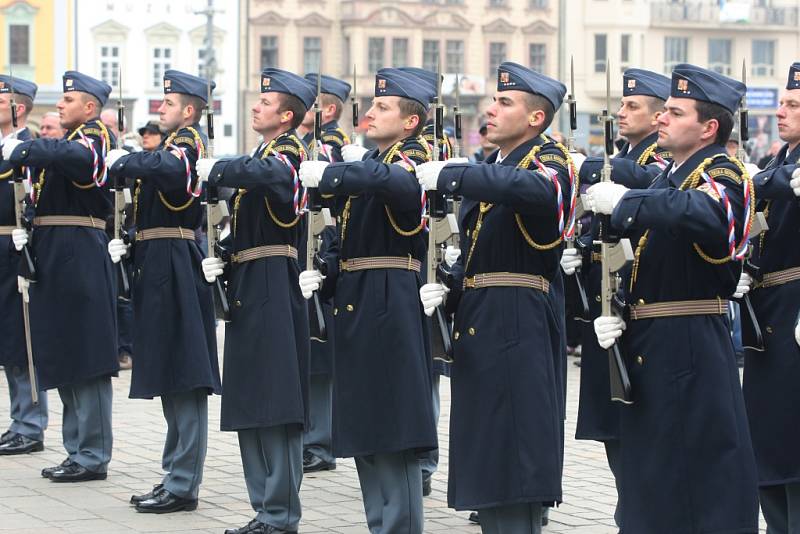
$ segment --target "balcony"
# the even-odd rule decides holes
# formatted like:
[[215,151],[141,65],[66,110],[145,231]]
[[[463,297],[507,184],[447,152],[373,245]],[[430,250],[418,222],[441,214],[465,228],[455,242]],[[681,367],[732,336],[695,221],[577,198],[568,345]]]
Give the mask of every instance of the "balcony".
[[651,3],[651,16],[650,20],[653,27],[686,27],[687,24],[695,27],[751,30],[759,28],[780,29],[788,31],[796,31],[798,23],[798,8],[794,6],[759,6],[752,3],[741,4],[730,2],[722,10],[717,2],[688,2],[684,3],[661,1]]

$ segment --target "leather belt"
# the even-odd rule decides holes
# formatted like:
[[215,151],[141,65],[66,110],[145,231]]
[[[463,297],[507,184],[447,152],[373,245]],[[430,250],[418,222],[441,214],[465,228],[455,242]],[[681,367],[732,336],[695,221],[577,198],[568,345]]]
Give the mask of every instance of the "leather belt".
[[728,300],[719,299],[673,301],[648,304],[633,304],[629,306],[629,313],[630,319],[635,320],[669,317],[675,317],[699,315],[724,315],[728,313]]
[[143,229],[136,232],[136,241],[143,241],[159,239],[174,239],[195,240],[195,230],[179,227],[155,227],[153,228]]
[[0,226],[0,236],[6,236],[11,235],[13,230],[17,228],[16,226]]
[[231,261],[235,263],[243,263],[262,258],[279,256],[297,259],[298,255],[297,249],[289,245],[266,245],[245,249],[231,256]]
[[69,226],[88,227],[103,230],[107,227],[104,219],[97,218],[90,216],[49,215],[51,216],[38,216],[33,219],[33,225],[41,227],[48,226]]
[[522,287],[536,289],[545,293],[549,293],[549,281],[541,275],[534,275],[518,273],[502,272],[495,272],[493,273],[480,273],[470,277],[466,277],[463,282],[463,289],[477,289],[491,287]]
[[800,279],[800,266],[765,274],[760,281],[754,282],[754,289],[770,287],[776,286]]
[[345,260],[340,260],[340,270],[345,271],[356,271],[378,269],[398,269],[421,272],[421,262],[411,257],[377,256],[373,257],[353,258]]

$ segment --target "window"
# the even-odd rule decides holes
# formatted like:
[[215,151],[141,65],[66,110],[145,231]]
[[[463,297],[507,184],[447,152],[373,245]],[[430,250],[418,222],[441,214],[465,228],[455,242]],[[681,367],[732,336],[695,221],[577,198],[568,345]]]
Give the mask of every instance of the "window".
[[607,34],[594,34],[594,72],[598,72],[600,73],[605,72],[605,65],[608,57],[607,52]]
[[[204,79],[208,77],[206,73],[207,64],[206,55],[206,49],[201,47],[198,51],[198,76]],[[211,67],[212,79],[214,75],[216,62],[213,54],[211,60],[212,64]]]
[[269,67],[278,67],[278,37],[273,35],[261,36],[261,69]]
[[403,67],[407,66],[408,60],[408,38],[394,38],[392,42],[392,67]]
[[630,62],[630,52],[631,34],[622,34],[621,37],[620,62],[621,68],[623,70],[627,69]]
[[533,70],[546,75],[546,45],[541,43],[531,43],[529,46],[529,67]]
[[422,68],[431,71],[435,72],[438,70],[439,52],[439,41],[433,40],[423,40],[423,51]]
[[368,68],[370,72],[375,72],[384,66],[384,38],[380,37],[370,37],[368,41]]
[[506,42],[489,42],[489,76],[492,77],[496,76],[497,69],[502,62],[506,61]]
[[668,75],[670,75],[676,64],[687,62],[688,38],[680,37],[665,37],[664,54],[664,72]]
[[546,9],[548,6],[548,0],[529,0],[529,9]]
[[172,67],[172,57],[171,48],[167,47],[155,47],[152,54],[153,62],[153,78],[152,80],[154,88],[161,88],[163,84],[163,80],[164,72]]
[[350,40],[350,36],[345,36],[342,41],[343,51],[342,49],[343,65],[343,71],[346,73],[352,74],[353,63],[351,59]]
[[507,4],[507,0],[489,0],[489,6],[494,7],[505,7]]
[[30,26],[26,24],[12,24],[8,26],[9,44],[9,59],[11,64],[18,65],[26,65],[30,64],[30,44],[29,40]]
[[452,73],[464,73],[464,42],[460,40],[446,40],[446,57],[445,72]]
[[462,5],[464,4],[464,0],[445,0],[445,3],[449,5]]
[[752,76],[774,76],[774,61],[775,41],[767,40],[754,40],[752,44],[752,59],[753,57],[752,72]]
[[709,39],[708,43],[709,47],[708,51],[709,57],[709,69],[721,74],[730,75],[731,71],[731,40],[727,39]]
[[322,46],[320,37],[304,37],[303,42],[303,51],[304,73],[319,73],[321,69]]
[[100,71],[101,79],[113,87],[118,87],[119,52],[119,46],[100,46]]

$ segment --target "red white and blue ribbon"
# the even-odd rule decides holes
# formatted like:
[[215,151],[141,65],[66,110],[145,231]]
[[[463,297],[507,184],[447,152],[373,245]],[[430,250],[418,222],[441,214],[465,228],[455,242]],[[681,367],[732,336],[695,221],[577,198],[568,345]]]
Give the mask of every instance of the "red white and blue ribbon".
[[[199,197],[202,191],[202,181],[198,179],[193,189],[191,185],[192,179],[191,167],[189,159],[186,153],[187,148],[178,146],[170,143],[166,148],[177,150],[179,157],[184,162],[186,177],[186,190],[189,195],[195,198]],[[201,154],[201,148],[198,142],[196,140],[196,149],[198,154]]]
[[87,137],[85,135],[81,130],[77,130],[81,139],[91,151],[93,160],[92,179],[95,185],[100,188],[104,186],[108,177],[107,168],[105,164],[105,160],[107,148],[105,142],[105,138],[101,136],[101,153],[103,160],[102,170],[100,163],[100,156],[94,146],[94,140]]
[[[426,215],[428,204],[428,200],[427,193],[424,186],[420,185],[421,220],[421,225],[423,229],[427,229],[428,225]],[[401,151],[399,152],[399,156],[406,165],[410,167],[409,171],[413,170],[415,173],[417,164]]]
[[[293,206],[296,217],[304,214],[308,201],[308,193],[307,188],[303,188],[302,197],[300,191],[301,186],[297,170],[286,155],[281,153],[274,149],[272,151],[274,156],[288,167],[292,175],[293,183]],[[300,157],[300,162],[304,161],[304,153],[301,152]]]
[[[574,232],[574,207],[576,200],[576,191],[572,186],[570,224],[565,231],[564,212],[564,208],[563,195],[561,185],[557,177],[557,173],[554,169],[546,168],[538,158],[533,158],[541,173],[548,177],[554,185],[556,190],[558,207],[557,208],[558,230],[561,238],[568,237]],[[574,176],[571,165],[568,165],[570,181],[571,186],[574,184]]]
[[731,203],[724,187],[719,184],[704,171],[702,176],[706,183],[715,191],[726,210],[726,215],[729,255],[732,261],[744,260],[749,247],[749,235],[751,230],[752,222],[750,214],[752,201],[749,188],[746,181],[744,182],[744,205],[745,221],[744,221],[742,238],[737,246],[735,232],[735,219]]

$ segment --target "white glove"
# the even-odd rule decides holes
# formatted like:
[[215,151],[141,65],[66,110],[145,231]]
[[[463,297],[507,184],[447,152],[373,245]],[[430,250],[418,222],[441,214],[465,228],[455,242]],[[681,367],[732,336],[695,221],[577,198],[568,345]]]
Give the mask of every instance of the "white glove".
[[319,270],[306,270],[301,272],[299,278],[299,283],[302,295],[306,299],[310,299],[315,291],[319,290],[324,279],[324,277]]
[[112,168],[113,166],[120,158],[129,154],[129,152],[123,149],[114,149],[106,153],[105,162],[106,168]]
[[126,255],[130,245],[125,243],[122,239],[111,239],[108,244],[107,249],[113,263],[117,263]]
[[739,299],[741,298],[750,291],[752,283],[752,277],[746,272],[742,272],[735,291],[732,297]]
[[567,248],[564,249],[560,263],[562,269],[566,275],[572,275],[581,266],[583,259],[579,251],[575,248]]
[[791,181],[790,179],[790,184],[796,197],[800,197],[800,168],[793,170]]
[[349,144],[342,146],[341,151],[342,157],[344,162],[361,161],[365,153],[369,150],[360,145],[356,144]]
[[614,209],[628,189],[622,185],[611,182],[600,182],[588,188],[585,197],[586,201],[585,208],[599,214],[612,214]]
[[21,293],[25,302],[29,302],[29,296],[28,292],[30,285],[30,281],[25,278],[21,276],[17,276],[18,288],[18,292]]
[[433,161],[420,164],[416,166],[416,176],[421,186],[427,190],[436,190],[437,188],[438,178],[440,173],[445,166],[452,164],[468,163],[470,161],[466,158],[452,158],[445,161]]
[[572,160],[575,167],[576,172],[579,172],[581,167],[584,162],[586,158],[582,153],[578,152],[572,152],[569,154]]
[[458,260],[461,254],[461,250],[451,245],[448,245],[445,251],[444,260],[448,267],[452,267]]
[[450,290],[441,283],[426,283],[419,289],[420,298],[424,311],[427,316],[431,316],[438,305],[443,303],[445,294]]
[[794,331],[794,333],[795,339],[797,344],[800,345],[800,317],[797,319],[799,319]]
[[201,158],[196,161],[195,167],[198,177],[201,182],[207,182],[211,172],[214,166],[219,160],[216,158]]
[[222,259],[217,257],[211,258],[204,258],[201,263],[203,274],[207,282],[214,283],[217,277],[222,275],[224,270],[224,263]]
[[761,172],[761,169],[756,165],[752,163],[744,163],[744,166],[748,173],[751,178],[755,176],[757,174]]
[[4,160],[8,161],[10,158],[14,150],[18,145],[22,143],[22,141],[15,139],[8,139],[3,142],[2,148],[2,155]]
[[12,240],[17,251],[21,251],[28,242],[28,234],[26,230],[20,228],[16,228],[12,230]]
[[303,186],[307,188],[317,188],[320,182],[324,172],[329,163],[324,161],[303,161],[300,166],[299,173],[299,178]]
[[615,342],[622,334],[626,327],[626,323],[621,318],[614,316],[600,316],[594,320],[594,328],[598,343],[603,349],[607,349],[612,346]]

